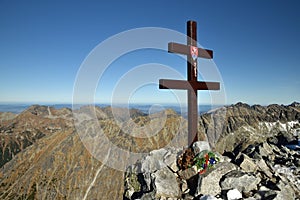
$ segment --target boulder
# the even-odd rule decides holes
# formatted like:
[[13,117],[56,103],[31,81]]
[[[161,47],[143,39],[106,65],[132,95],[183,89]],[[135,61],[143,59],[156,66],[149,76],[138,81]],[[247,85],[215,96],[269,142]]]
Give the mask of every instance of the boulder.
[[209,143],[205,141],[198,141],[192,144],[194,145],[192,147],[195,155],[196,155],[202,151],[207,150],[211,151],[209,150],[211,150]]
[[183,194],[185,194],[189,192],[190,190],[188,187],[187,181],[186,180],[182,180],[181,183],[181,190]]
[[193,166],[193,167],[186,169],[182,171],[179,171],[178,174],[182,179],[187,180],[196,175],[197,175],[198,171],[196,166]]
[[252,175],[236,170],[230,172],[224,176],[224,180],[220,182],[220,183],[222,190],[238,189],[239,191],[244,193],[248,193],[253,190],[257,190],[257,185],[260,183],[261,179]]
[[292,200],[296,198],[295,193],[291,186],[288,184],[286,184],[281,181],[276,185],[279,187],[280,191],[276,191],[277,196],[275,196],[277,197],[273,199],[276,200],[283,200],[281,199],[288,200]]
[[157,171],[155,170],[161,169],[167,166],[164,162],[164,157],[167,152],[167,150],[165,149],[158,149],[160,150],[155,150],[151,151],[149,155],[144,158],[141,163],[141,170],[143,173],[152,172]]
[[261,156],[263,156],[267,157],[271,154],[273,153],[273,149],[271,145],[267,142],[264,142],[263,144],[259,146],[259,152]]
[[157,171],[153,174],[154,182],[154,186],[156,190],[156,194],[155,196],[159,198],[161,197],[178,198],[181,196],[180,191],[178,183],[175,175],[170,169],[166,167]]
[[257,170],[257,166],[251,158],[245,154],[241,153],[237,156],[236,162],[240,165],[238,166],[242,167],[240,168],[246,172],[255,172]]
[[177,164],[177,158],[178,158],[180,153],[182,153],[182,149],[180,148],[169,148],[165,155],[164,154],[163,162],[175,173],[179,171],[179,166]]
[[268,178],[272,179],[273,178],[273,174],[270,169],[267,165],[265,161],[262,159],[260,159],[257,163],[257,165],[260,171],[265,174]]
[[219,184],[220,181],[223,176],[228,173],[232,171],[237,169],[237,166],[231,163],[227,162],[222,162],[224,163],[217,163],[214,168],[206,172],[205,174],[201,175],[199,180],[198,187],[196,192],[196,196],[201,195],[199,194],[207,195],[211,195],[216,196],[216,195],[221,193],[221,188]]
[[177,164],[176,165],[176,160],[178,156],[179,152],[183,151],[181,149],[169,148],[167,149],[163,148],[161,149],[151,151],[148,155],[144,157],[140,163],[141,163],[141,172],[146,173],[154,172],[157,170],[164,168],[168,166],[175,172],[179,170]]

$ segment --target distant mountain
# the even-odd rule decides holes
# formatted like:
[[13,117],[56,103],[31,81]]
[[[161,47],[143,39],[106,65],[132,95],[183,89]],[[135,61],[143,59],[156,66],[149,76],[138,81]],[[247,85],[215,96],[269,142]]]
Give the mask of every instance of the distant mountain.
[[[90,129],[89,125],[93,124],[94,116],[105,135],[116,147],[133,152],[148,152],[155,149],[159,149],[165,146],[174,139],[176,144],[182,147],[186,146],[187,132],[187,120],[172,110],[167,110],[149,115],[135,109],[128,110],[120,108],[83,106],[74,113],[68,108],[56,109],[51,107],[34,105],[18,115],[1,113],[0,136],[1,141],[0,148],[2,155],[0,159],[1,164],[0,175],[0,199],[123,199],[123,182],[124,176],[123,172],[111,168],[94,158],[82,143],[82,138],[77,134],[78,128],[73,125],[79,123],[84,124],[80,128],[88,134],[97,136],[97,130]],[[281,137],[280,142],[290,142],[296,139],[296,135],[299,131],[300,110],[299,103],[294,103],[288,106],[281,105],[259,106],[251,106],[241,103],[224,107],[202,115],[199,119],[199,138],[208,140],[215,149],[222,153],[244,150],[250,143],[256,143],[273,137],[273,141]],[[150,128],[154,132],[157,128],[157,133],[148,137]],[[121,163],[126,162],[125,157],[117,160]],[[94,151],[101,151],[100,147]],[[76,118],[73,114],[80,116]],[[111,157],[115,156],[113,151]]]
[[225,151],[233,151],[237,146],[239,147],[238,151],[243,149],[252,143],[258,143],[262,142],[271,136],[276,136],[284,138],[284,140],[279,141],[286,144],[296,139],[296,136],[300,136],[300,104],[295,102],[288,106],[275,104],[267,106],[254,105],[250,107],[248,104],[240,103],[215,110],[215,111],[208,113],[202,115],[199,120],[199,134],[207,136],[207,139],[214,148],[221,153]]
[[[2,146],[3,152],[8,152],[3,159],[5,164],[0,171],[0,199],[121,199],[123,195],[123,172],[116,170],[104,165],[99,161],[93,157],[83,144],[80,137],[77,133],[73,123],[78,121],[72,114],[71,110],[67,109],[61,109],[57,110],[46,106],[32,106],[14,118],[6,121],[1,126],[1,132],[0,137],[5,138],[7,142]],[[127,122],[122,116],[126,110],[117,108],[113,109],[108,107],[104,108],[84,106],[75,112],[78,114],[83,114],[85,118],[82,124],[89,124],[93,119],[89,118],[88,113],[95,113],[97,119],[104,132],[113,144],[125,149],[135,152],[147,152],[154,149],[158,149],[166,145],[177,133],[181,122],[186,123],[184,119],[171,110],[163,111],[161,114],[157,113],[150,117],[135,109],[131,109],[129,113],[132,118],[132,122]],[[126,132],[133,123],[146,127],[152,119],[154,127],[160,125],[161,121],[161,117],[164,112],[167,116],[166,125],[159,133],[148,138],[132,137],[120,130],[120,125]],[[136,128],[136,134],[145,134],[140,132]],[[120,162],[127,158],[119,158]],[[121,121],[115,121],[115,117]],[[25,130],[27,135],[23,137]]]
[[[117,104],[119,105],[114,105],[114,107],[123,108],[135,109],[147,114],[149,114],[149,111],[154,112],[159,112],[165,109],[172,109],[178,113],[185,117],[187,117],[187,107],[185,106],[176,105],[172,104],[161,104],[161,106],[154,106],[151,104]],[[32,104],[0,104],[0,112],[6,113],[9,112],[14,114],[18,114],[28,109],[31,105]],[[48,106],[56,109],[67,108],[71,109],[73,108],[78,109],[85,105],[77,104],[79,105],[67,104],[42,104],[47,107],[49,107]],[[222,106],[218,105],[207,105],[203,104],[205,105],[200,105],[198,106],[198,110],[200,114],[204,113],[212,109],[217,108]],[[110,108],[109,104],[95,104],[96,107],[105,108]]]
[[34,143],[39,139],[47,135],[52,134],[58,132],[64,132],[74,125],[73,124],[71,119],[72,113],[70,109],[65,109],[56,110],[51,107],[34,105],[29,108],[18,115],[10,113],[1,113],[0,124],[0,140],[2,141],[0,144],[0,167],[13,158],[15,155]]

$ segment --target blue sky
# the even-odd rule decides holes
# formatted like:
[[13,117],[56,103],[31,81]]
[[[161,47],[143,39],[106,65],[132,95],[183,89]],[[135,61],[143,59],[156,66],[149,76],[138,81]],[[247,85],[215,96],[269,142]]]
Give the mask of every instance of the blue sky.
[[[12,1],[0,0],[0,102],[63,103],[72,103],[73,89],[80,67],[84,60],[97,45],[114,35],[127,30],[144,27],[160,27],[186,33],[186,21],[195,20],[198,24],[198,42],[206,48],[214,50],[214,62],[222,77],[226,95],[226,102],[229,104],[241,101],[251,104],[268,104],[272,103],[289,104],[295,101],[300,101],[300,47],[300,5],[299,1],[256,0],[252,1],[135,1]],[[95,96],[96,101],[100,103],[106,103],[110,100],[112,95],[111,91],[119,79],[128,71],[139,65],[150,63],[161,63],[175,69],[185,77],[186,73],[186,66],[183,60],[166,52],[153,50],[145,50],[138,52],[132,52],[115,61],[99,83]],[[175,98],[166,99],[172,94],[165,91],[158,90],[155,84],[138,89],[128,101],[138,103],[146,103],[173,102]],[[205,104],[212,103],[210,93],[202,91],[198,101]]]

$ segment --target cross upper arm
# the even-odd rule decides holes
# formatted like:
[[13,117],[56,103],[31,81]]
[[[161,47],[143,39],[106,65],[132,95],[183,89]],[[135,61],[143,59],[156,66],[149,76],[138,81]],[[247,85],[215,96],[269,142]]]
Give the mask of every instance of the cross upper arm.
[[[168,44],[168,52],[173,53],[177,53],[185,55],[190,55],[190,46],[177,43],[171,42],[169,43]],[[213,51],[211,50],[206,49],[198,48],[198,57],[210,59],[214,58],[213,57]]]

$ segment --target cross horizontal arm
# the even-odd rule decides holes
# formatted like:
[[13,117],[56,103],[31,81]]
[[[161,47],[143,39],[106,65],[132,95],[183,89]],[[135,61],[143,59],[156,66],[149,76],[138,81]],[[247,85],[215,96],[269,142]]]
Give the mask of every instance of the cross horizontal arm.
[[[190,46],[185,45],[171,42],[169,43],[168,44],[168,52],[173,53],[177,53],[186,55],[190,55]],[[213,51],[211,50],[206,49],[198,48],[198,57],[210,59],[214,58],[213,57]]]
[[220,88],[220,83],[218,82],[210,82],[194,81],[176,80],[164,79],[160,79],[159,82],[159,89],[178,89],[193,90],[219,90]]

